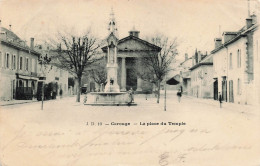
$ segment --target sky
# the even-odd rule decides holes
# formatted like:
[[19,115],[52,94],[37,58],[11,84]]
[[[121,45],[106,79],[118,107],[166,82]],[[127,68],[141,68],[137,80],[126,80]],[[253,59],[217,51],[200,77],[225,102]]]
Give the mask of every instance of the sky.
[[[69,29],[79,33],[83,33],[90,29],[99,38],[104,39],[108,34],[108,24],[111,8],[113,8],[118,27],[119,39],[128,36],[128,31],[134,28],[140,31],[140,38],[144,39],[148,36],[152,36],[158,33],[163,34],[170,38],[178,38],[179,45],[178,50],[182,58],[186,52],[190,57],[194,53],[196,48],[202,52],[211,51],[214,46],[214,38],[219,37],[225,31],[237,31],[245,25],[245,20],[248,15],[248,4],[247,0],[152,0],[69,0],[0,0],[0,18],[2,22],[2,26],[8,28],[10,23],[12,26],[12,30],[20,37],[29,41],[30,37],[34,37],[36,43],[43,41],[46,37],[50,37],[59,31]],[[251,0],[250,7],[251,14],[255,7],[259,0]]]

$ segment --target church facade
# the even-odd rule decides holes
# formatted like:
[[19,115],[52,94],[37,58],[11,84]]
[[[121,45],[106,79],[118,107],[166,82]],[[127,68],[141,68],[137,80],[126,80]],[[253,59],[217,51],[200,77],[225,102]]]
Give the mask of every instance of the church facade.
[[[150,56],[151,52],[157,53],[160,49],[160,47],[158,47],[150,43],[139,38],[139,31],[130,31],[128,36],[122,39],[118,40],[117,47],[117,57],[118,71],[117,80],[121,91],[125,91],[130,89],[131,88],[136,91],[148,91],[152,90],[153,85],[150,82],[142,80],[140,76],[136,73],[134,69],[135,67],[142,68],[143,66],[142,61],[141,59],[146,56]],[[107,54],[108,50],[108,47],[104,47],[102,48],[103,52]]]
[[[113,12],[112,12],[109,24],[109,35],[107,39],[108,41],[111,38],[116,38],[115,48],[112,50],[116,51],[117,56],[116,60],[117,64],[117,83],[120,87],[120,91],[126,91],[131,88],[135,91],[139,92],[143,92],[152,91],[154,85],[149,81],[144,81],[137,73],[136,67],[141,70],[144,66],[142,63],[142,58],[148,56],[152,54],[158,54],[161,48],[144,40],[139,38],[140,32],[134,29],[130,31],[128,36],[122,39],[118,39],[116,24]],[[106,46],[101,49],[105,53],[107,60],[109,57],[109,53],[112,49]],[[93,80],[92,82],[92,87],[88,87],[90,91],[93,91]],[[110,58],[108,61],[114,60]]]

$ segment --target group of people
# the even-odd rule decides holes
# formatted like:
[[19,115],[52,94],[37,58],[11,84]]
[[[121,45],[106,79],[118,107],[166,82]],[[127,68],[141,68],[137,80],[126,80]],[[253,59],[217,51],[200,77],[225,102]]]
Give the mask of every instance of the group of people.
[[[178,102],[182,101],[181,100],[182,94],[182,87],[178,90],[177,94],[178,98]],[[220,108],[222,108],[222,103],[223,99],[221,93],[222,92],[219,92],[218,99],[220,104]]]
[[[181,101],[182,93],[182,86],[178,91],[177,94],[179,103]],[[222,108],[222,103],[223,99],[221,93],[222,92],[219,92],[218,99],[220,104],[220,108]]]

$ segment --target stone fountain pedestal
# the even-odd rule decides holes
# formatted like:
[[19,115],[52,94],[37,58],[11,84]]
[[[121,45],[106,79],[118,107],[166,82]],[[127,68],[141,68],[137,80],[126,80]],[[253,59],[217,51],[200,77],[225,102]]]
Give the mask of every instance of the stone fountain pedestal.
[[88,98],[86,103],[85,104],[85,105],[100,106],[121,106],[138,105],[132,102],[131,101],[130,94],[126,92],[92,92],[88,94]]

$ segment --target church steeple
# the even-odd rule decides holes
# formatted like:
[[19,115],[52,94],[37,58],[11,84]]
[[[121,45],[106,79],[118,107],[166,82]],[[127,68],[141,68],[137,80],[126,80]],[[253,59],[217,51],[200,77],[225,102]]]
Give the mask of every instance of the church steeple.
[[113,8],[111,8],[110,19],[108,28],[109,34],[109,36],[112,32],[118,39],[118,32],[115,19]]

